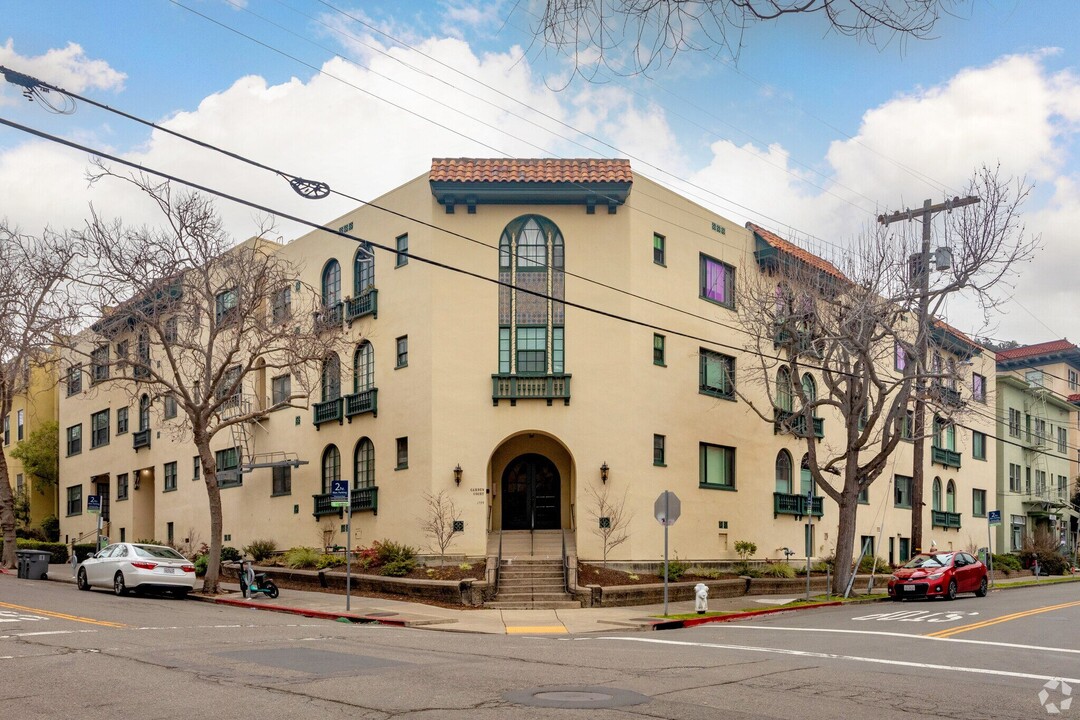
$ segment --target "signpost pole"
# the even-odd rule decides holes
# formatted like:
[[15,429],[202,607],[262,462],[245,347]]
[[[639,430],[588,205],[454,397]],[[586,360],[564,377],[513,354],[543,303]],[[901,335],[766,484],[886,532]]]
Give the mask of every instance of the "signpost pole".
[[664,529],[664,615],[668,616],[668,531],[668,526],[665,522]]
[[669,591],[668,584],[669,562],[668,554],[669,550],[669,533],[668,528],[679,518],[681,511],[681,503],[678,497],[671,491],[664,491],[657,498],[654,504],[654,515],[664,528],[664,571],[663,575],[664,615],[668,615],[668,607]]
[[993,577],[993,553],[991,528],[1001,524],[1001,510],[988,511],[988,529],[987,564],[990,575],[990,583],[992,587],[995,583]]
[[810,582],[812,541],[813,535],[812,529],[813,513],[813,489],[812,485],[806,497],[807,503],[807,514],[806,537],[805,543],[806,547],[806,599],[810,600]]

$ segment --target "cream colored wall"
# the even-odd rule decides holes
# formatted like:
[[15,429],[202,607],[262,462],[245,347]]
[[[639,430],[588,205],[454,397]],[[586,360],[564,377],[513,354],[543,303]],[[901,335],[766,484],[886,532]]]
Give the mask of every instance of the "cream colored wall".
[[30,384],[26,394],[13,397],[10,419],[10,441],[2,446],[7,464],[10,485],[14,493],[17,488],[17,475],[23,475],[24,487],[30,498],[30,528],[38,527],[45,517],[57,514],[56,499],[57,495],[56,486],[40,487],[26,474],[21,461],[12,457],[10,453],[18,444],[17,419],[20,409],[24,414],[23,441],[42,424],[56,419],[57,407],[57,393],[53,366],[48,363],[31,365]]

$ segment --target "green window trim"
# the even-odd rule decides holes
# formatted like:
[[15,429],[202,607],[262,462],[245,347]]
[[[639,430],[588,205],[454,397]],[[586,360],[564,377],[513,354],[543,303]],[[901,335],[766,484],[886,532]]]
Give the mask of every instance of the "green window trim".
[[653,347],[653,364],[662,367],[666,367],[666,338],[663,334],[654,333],[653,338],[654,342]]
[[395,267],[402,267],[408,264],[408,254],[409,248],[408,233],[396,237],[395,242],[396,250]]
[[735,448],[701,442],[699,446],[699,487],[704,488],[736,491],[735,461]]
[[658,265],[666,267],[666,237],[658,233],[654,233],[653,240],[653,262]]
[[734,386],[735,382],[735,358],[702,348],[699,351],[699,393],[728,400],[735,400]]
[[731,309],[735,308],[734,293],[734,283],[735,267],[702,253],[699,256],[699,297],[709,302]]

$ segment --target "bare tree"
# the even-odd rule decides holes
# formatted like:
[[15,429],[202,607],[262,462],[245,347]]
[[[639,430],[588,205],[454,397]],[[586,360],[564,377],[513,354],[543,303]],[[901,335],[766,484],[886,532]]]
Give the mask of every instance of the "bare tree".
[[[928,322],[918,322],[919,284],[910,282],[913,242],[879,226],[866,232],[839,268],[755,226],[768,247],[758,253],[762,274],[742,273],[738,309],[742,326],[749,333],[750,387],[735,390],[761,419],[803,440],[813,484],[839,505],[834,591],[844,590],[851,572],[859,494],[884,473],[899,441],[926,432],[910,408],[919,387],[927,386],[922,401],[945,423],[958,423],[964,416],[964,403],[955,387],[962,369],[957,362],[915,363],[920,342],[925,339],[937,355],[963,356],[979,349],[964,336],[938,320],[947,299],[963,292],[979,301],[988,314],[996,307],[1011,272],[1032,253],[1038,242],[1026,237],[1016,214],[1028,191],[1021,183],[1014,192],[991,169],[978,172],[971,188],[984,202],[955,211],[948,221],[947,241],[954,247],[953,265],[930,285]],[[840,431],[823,434],[822,416],[840,417]],[[947,348],[935,347],[935,339],[955,341]],[[922,513],[921,504],[913,499],[913,515]]]
[[454,537],[461,532],[460,527],[461,515],[453,501],[446,494],[444,490],[437,494],[425,493],[426,514],[421,519],[420,526],[425,535],[433,541],[432,550],[437,548],[440,555],[440,567],[445,564],[445,552],[452,542]]
[[724,52],[737,59],[743,44],[744,32],[754,24],[779,20],[785,16],[823,16],[826,29],[876,45],[897,38],[927,38],[941,15],[960,3],[953,0],[878,0],[869,3],[858,0],[546,0],[543,13],[535,29],[536,35],[550,46],[573,56],[578,73],[588,66],[605,66],[619,74],[646,73],[652,68],[671,61],[677,54],[688,51],[700,51],[713,55]]
[[603,565],[605,568],[609,552],[629,539],[629,527],[634,514],[626,508],[627,490],[619,497],[611,498],[610,489],[605,483],[602,487],[586,486],[586,493],[589,504],[587,510],[590,518],[594,523],[591,531],[602,540]]
[[[22,234],[0,222],[0,356],[0,417],[10,417],[14,398],[28,392],[31,365],[47,365],[52,362],[54,338],[68,332],[75,314],[65,288],[78,258],[77,247],[71,236],[46,230],[39,237]],[[11,487],[6,456],[0,451],[0,527],[3,533],[4,549],[0,563],[3,567],[14,568],[16,560],[16,533],[15,500]]]
[[[94,381],[121,384],[137,403],[141,396],[173,402],[188,422],[178,426],[176,439],[189,438],[197,450],[209,502],[210,546],[204,592],[217,592],[222,541],[222,512],[218,462],[211,445],[217,436],[280,407],[305,407],[320,364],[334,346],[335,334],[316,328],[317,293],[299,282],[299,270],[284,257],[278,245],[259,236],[233,246],[210,199],[196,193],[175,192],[167,182],[155,183],[144,176],[120,177],[99,165],[92,179],[117,178],[135,185],[158,208],[165,224],[160,228],[127,228],[119,220],[107,221],[95,211],[80,235],[97,265],[82,280],[101,319],[80,339],[79,350],[89,355]],[[242,392],[261,371],[290,375],[289,394],[261,404]],[[251,458],[234,458],[239,472]]]

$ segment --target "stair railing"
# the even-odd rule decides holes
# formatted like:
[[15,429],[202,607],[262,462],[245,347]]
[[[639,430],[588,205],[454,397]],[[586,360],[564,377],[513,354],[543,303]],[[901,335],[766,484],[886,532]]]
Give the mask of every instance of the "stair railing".
[[566,542],[566,532],[564,528],[561,532],[562,550],[563,580],[563,585],[564,591],[568,593],[570,592],[569,583],[569,566]]

